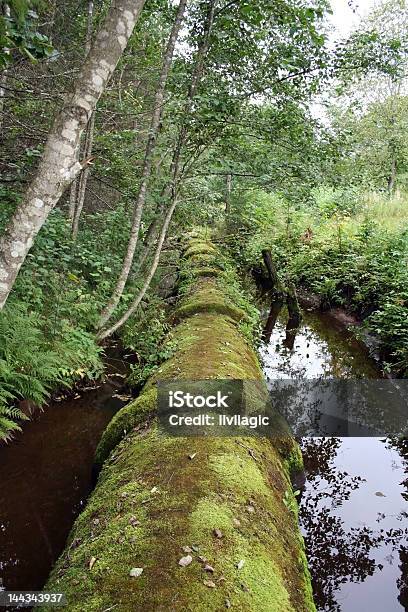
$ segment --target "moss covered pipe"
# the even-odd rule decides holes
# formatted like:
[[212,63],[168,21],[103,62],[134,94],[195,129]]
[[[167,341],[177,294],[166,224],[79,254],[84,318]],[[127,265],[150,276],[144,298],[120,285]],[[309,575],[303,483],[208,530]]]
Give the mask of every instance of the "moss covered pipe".
[[262,375],[256,355],[239,329],[247,314],[228,297],[227,281],[231,280],[231,270],[225,271],[225,261],[213,245],[204,240],[193,239],[184,254],[184,292],[179,301],[172,338],[178,350],[149,381],[140,397],[119,412],[107,428],[98,448],[96,462],[102,468],[96,488],[72,530],[66,547],[51,575],[45,590],[66,593],[68,611],[88,612],[110,610],[117,612],[155,611],[219,611],[230,607],[234,610],[264,612],[299,612],[315,610],[303,544],[297,523],[297,507],[290,483],[290,470],[301,463],[299,450],[292,440],[269,440],[257,438],[176,438],[166,436],[158,430],[154,418],[156,406],[156,383],[158,379],[261,379]]

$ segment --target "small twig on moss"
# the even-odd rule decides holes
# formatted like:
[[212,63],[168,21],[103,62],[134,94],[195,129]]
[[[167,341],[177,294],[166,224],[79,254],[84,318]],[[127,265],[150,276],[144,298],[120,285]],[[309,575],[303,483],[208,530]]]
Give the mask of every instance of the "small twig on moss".
[[248,451],[248,453],[254,460],[258,462],[260,461],[256,456],[252,448],[248,446],[237,440],[235,440],[236,444],[240,445],[241,446]]

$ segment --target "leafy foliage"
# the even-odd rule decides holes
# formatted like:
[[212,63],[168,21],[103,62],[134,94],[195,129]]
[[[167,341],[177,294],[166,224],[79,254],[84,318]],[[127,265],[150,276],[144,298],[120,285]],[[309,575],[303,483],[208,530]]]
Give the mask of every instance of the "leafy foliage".
[[129,382],[137,388],[141,387],[146,381],[158,368],[162,362],[171,357],[177,349],[176,343],[172,341],[170,328],[165,308],[162,302],[157,298],[153,298],[136,317],[132,318],[123,329],[122,340],[137,362],[131,365],[131,372],[129,376]]
[[[376,216],[374,202],[366,208],[370,191],[395,193],[405,187],[408,163],[406,140],[407,100],[402,80],[406,63],[405,0],[386,0],[372,19],[345,40],[328,45],[325,18],[330,11],[326,0],[260,0],[256,2],[220,1],[217,5],[207,51],[193,104],[185,106],[209,7],[208,1],[188,3],[181,39],[170,71],[148,187],[135,262],[114,316],[121,317],[143,283],[168,204],[177,140],[182,129],[187,131],[180,152],[179,202],[167,242],[175,244],[196,224],[220,226],[226,218],[229,245],[245,270],[259,263],[262,248],[269,247],[287,276],[320,295],[327,306],[341,304],[358,312],[381,338],[387,360],[402,373],[406,356],[406,272],[406,236],[399,225],[390,224],[390,208]],[[157,0],[146,3],[134,33],[97,107],[92,161],[77,241],[72,241],[66,214],[69,195],[65,194],[40,231],[20,273],[7,307],[1,316],[0,343],[9,346],[2,362],[0,385],[3,431],[13,427],[14,418],[23,418],[15,406],[22,397],[42,404],[55,386],[70,385],[83,376],[96,377],[101,371],[101,353],[94,336],[100,314],[113,290],[126,250],[159,74],[177,3]],[[2,135],[0,231],[15,209],[39,162],[52,117],[75,79],[82,61],[88,23],[85,2],[46,3],[36,0],[10,0],[0,19],[0,68],[5,68]],[[133,384],[140,385],[176,347],[163,341],[169,332],[164,302],[158,297],[160,270],[136,313],[121,332],[124,344],[136,358],[132,375]],[[258,314],[248,299],[251,286],[240,287],[228,262],[223,263],[221,280],[230,300],[248,314],[242,329],[252,341],[257,334]],[[324,122],[317,118],[311,103],[330,87],[331,105]],[[370,76],[386,86],[374,101],[353,94],[371,88]],[[94,33],[107,12],[109,2],[95,3],[93,18]],[[165,255],[162,275],[171,263]],[[137,259],[146,254],[145,263],[139,267]],[[30,365],[26,346],[34,356]]]
[[8,13],[1,11],[0,16],[0,69],[4,69],[7,65],[11,63],[14,51],[17,51],[33,61],[51,56],[53,49],[48,37],[38,31],[38,15],[33,8],[42,4],[41,2],[33,0],[8,0],[7,3],[0,3],[0,9],[3,9],[3,4],[8,7]]
[[27,418],[15,404],[19,400],[28,400],[38,406],[42,406],[49,396],[51,390],[58,386],[69,386],[76,380],[85,376],[98,376],[101,371],[100,350],[95,345],[91,337],[85,333],[67,326],[63,329],[51,340],[47,336],[42,317],[36,313],[28,311],[22,304],[11,303],[0,315],[0,438],[5,438],[9,432],[19,428],[13,420]]

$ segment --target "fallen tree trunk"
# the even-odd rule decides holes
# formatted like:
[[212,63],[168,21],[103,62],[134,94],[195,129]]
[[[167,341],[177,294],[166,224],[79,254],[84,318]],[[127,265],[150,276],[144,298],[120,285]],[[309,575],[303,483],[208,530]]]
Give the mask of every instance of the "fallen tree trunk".
[[158,428],[155,418],[158,380],[230,379],[263,380],[256,354],[240,332],[239,322],[245,320],[246,313],[226,299],[223,289],[224,262],[219,252],[204,240],[191,241],[183,259],[189,286],[174,314],[176,323],[172,335],[172,343],[177,346],[175,354],[165,362],[148,382],[140,396],[116,415],[108,427],[98,447],[96,462],[99,468],[103,465],[96,488],[73,528],[66,548],[51,575],[45,590],[66,593],[69,612],[88,612],[112,609],[119,611],[217,611],[231,607],[236,610],[304,612],[314,610],[309,575],[302,540],[297,523],[297,507],[290,480],[290,470],[301,468],[301,456],[297,446],[291,438],[173,437],[166,435]]

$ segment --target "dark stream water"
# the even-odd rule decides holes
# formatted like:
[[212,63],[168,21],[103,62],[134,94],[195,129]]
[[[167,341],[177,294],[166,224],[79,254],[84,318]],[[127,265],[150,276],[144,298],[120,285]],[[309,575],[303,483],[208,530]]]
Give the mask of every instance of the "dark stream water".
[[92,467],[95,450],[101,435],[107,424],[118,409],[126,403],[126,398],[121,396],[120,390],[123,386],[123,376],[112,374],[96,388],[85,390],[72,398],[53,402],[29,422],[24,423],[23,430],[10,444],[0,446],[0,586],[8,590],[38,590],[42,588],[54,563],[63,549],[69,532],[76,517],[81,510],[92,488]]
[[[408,441],[393,442],[383,438],[363,437],[359,438],[310,438],[301,440],[307,477],[300,503],[300,518],[313,582],[315,601],[319,610],[349,612],[368,610],[372,612],[395,612],[408,609],[408,540],[407,536],[408,500]],[[362,346],[330,316],[307,313],[291,349],[285,346],[285,329],[283,321],[279,319],[261,351],[264,362],[264,373],[270,380],[296,378],[381,378],[381,372]]]

